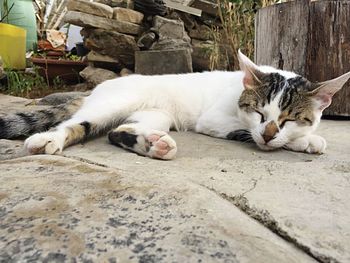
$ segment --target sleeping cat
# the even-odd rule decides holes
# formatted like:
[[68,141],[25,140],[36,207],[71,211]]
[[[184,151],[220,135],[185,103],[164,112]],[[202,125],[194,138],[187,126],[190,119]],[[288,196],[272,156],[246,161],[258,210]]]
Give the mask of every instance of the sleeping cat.
[[[31,154],[60,154],[65,147],[75,144],[93,136],[109,131],[108,136],[111,143],[145,156],[161,159],[173,159],[177,151],[176,141],[168,134],[169,130],[185,131],[189,130],[219,138],[241,140],[253,140],[263,151],[284,148],[294,151],[312,153],[324,153],[326,146],[326,140],[314,133],[319,123],[323,110],[330,105],[332,96],[341,88],[350,77],[350,72],[330,81],[319,83],[311,83],[306,79],[291,72],[283,71],[266,66],[257,66],[239,51],[240,71],[234,72],[210,72],[173,75],[147,76],[133,75],[106,81],[96,87],[90,96],[65,106],[61,105],[50,109],[29,113],[20,113],[0,118],[0,138],[14,138],[39,132],[26,139],[24,148]],[[52,126],[57,126],[48,131]]]

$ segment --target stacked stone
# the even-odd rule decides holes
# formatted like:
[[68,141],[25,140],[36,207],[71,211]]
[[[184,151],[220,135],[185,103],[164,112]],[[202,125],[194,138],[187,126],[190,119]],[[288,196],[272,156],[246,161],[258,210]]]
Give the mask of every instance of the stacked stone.
[[[81,33],[84,38],[84,45],[92,51],[86,56],[91,65],[80,73],[86,80],[96,85],[105,79],[109,79],[124,74],[130,74],[130,70],[134,71],[141,74],[156,74],[192,72],[191,40],[185,30],[184,23],[180,20],[169,19],[156,15],[149,16],[145,19],[143,13],[133,10],[134,4],[132,0],[98,0],[98,2],[90,2],[87,0],[69,0],[67,5],[68,11],[65,17],[65,22],[83,27]],[[138,2],[135,1],[135,7]],[[153,11],[149,9],[145,11]]]
[[[206,2],[208,4],[207,8],[202,9],[202,16],[198,17],[183,13],[175,13],[184,22],[185,28],[191,38],[193,67],[194,71],[221,70],[228,70],[232,61],[234,52],[230,46],[229,41],[225,37],[225,33],[222,28],[222,25],[218,16],[217,15],[217,8],[215,4]],[[215,60],[214,65],[212,60]]]
[[152,23],[153,26],[140,37],[137,43],[138,47],[144,51],[136,51],[135,72],[142,74],[149,74],[184,73],[192,72],[192,60],[191,53],[192,49],[191,44],[191,40],[185,29],[184,24],[181,20],[168,19],[160,16],[153,16]]
[[65,17],[65,22],[83,27],[81,33],[84,38],[84,44],[90,51],[87,56],[90,66],[80,73],[85,79],[95,85],[105,80],[117,77],[119,72],[124,68],[128,68],[133,69],[135,62],[135,51],[139,50],[136,41],[137,37],[146,30],[142,25],[144,15],[127,7],[132,7],[132,2],[124,0],[103,0],[104,3],[92,2],[85,0],[69,0],[67,4],[68,11]]

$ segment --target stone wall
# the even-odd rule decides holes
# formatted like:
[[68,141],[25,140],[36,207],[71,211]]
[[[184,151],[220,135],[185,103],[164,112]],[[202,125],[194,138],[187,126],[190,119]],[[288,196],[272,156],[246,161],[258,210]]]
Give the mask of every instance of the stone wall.
[[[152,3],[161,3],[161,1],[101,0],[97,2],[90,2],[86,0],[69,0],[67,5],[68,11],[65,17],[65,22],[83,27],[81,33],[84,38],[84,45],[91,51],[87,56],[90,65],[81,75],[88,81],[96,85],[104,79],[113,78],[119,75],[134,72],[142,74],[156,74],[193,72],[193,68],[197,71],[210,69],[211,52],[214,46],[210,25],[216,23],[214,17],[209,18],[205,15],[200,18],[184,13],[152,6]],[[228,65],[220,65],[216,68],[226,69]],[[99,78],[94,77],[99,73]],[[94,68],[100,68],[97,72]]]

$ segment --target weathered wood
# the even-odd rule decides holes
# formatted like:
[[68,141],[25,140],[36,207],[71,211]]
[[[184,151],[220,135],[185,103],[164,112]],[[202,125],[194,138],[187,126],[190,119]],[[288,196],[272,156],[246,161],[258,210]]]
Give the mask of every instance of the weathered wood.
[[202,11],[211,15],[216,16],[218,15],[218,5],[209,1],[203,0],[194,0],[190,7],[193,7],[202,10]]
[[187,13],[197,16],[201,16],[202,12],[200,9],[195,8],[183,5],[170,0],[164,0],[165,5],[169,8],[170,8]]
[[[270,6],[259,10],[256,17],[255,54],[255,61],[259,64],[265,64],[286,70],[290,70],[302,75],[313,81],[324,81],[338,76],[350,70],[350,26],[350,1],[319,1],[313,2],[305,1],[296,1]],[[331,106],[324,111],[324,115],[337,116],[350,116],[350,81],[348,81],[342,89],[335,95]]]

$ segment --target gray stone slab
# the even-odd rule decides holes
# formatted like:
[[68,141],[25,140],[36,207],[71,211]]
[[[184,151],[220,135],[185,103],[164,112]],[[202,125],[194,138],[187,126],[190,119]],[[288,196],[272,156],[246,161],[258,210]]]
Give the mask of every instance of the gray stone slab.
[[100,68],[96,68],[91,66],[89,66],[79,73],[81,77],[83,77],[87,82],[92,84],[95,86],[107,80],[113,79],[119,77],[117,76],[119,75],[112,71]]
[[113,9],[113,19],[120,21],[128,22],[136,24],[142,24],[142,23],[144,16],[145,15],[137,11],[131,9],[119,7],[117,7]]
[[58,156],[30,156],[0,163],[0,218],[0,260],[5,262],[12,261],[23,262],[32,261],[41,262],[50,261],[135,262],[314,262],[314,260],[255,221],[215,193],[182,177],[152,178],[145,180],[141,171],[119,171]]
[[192,72],[192,61],[191,54],[189,49],[180,49],[176,50],[163,50],[135,51],[135,73],[140,74],[149,75],[168,74],[172,74],[185,73]]
[[142,32],[144,29],[139,25],[127,22],[124,22],[97,16],[80,12],[74,11],[68,11],[65,17],[65,23],[69,23],[83,27],[90,27],[99,28],[107,30],[111,30],[127,34],[136,35]]
[[166,178],[183,176],[186,180],[208,188],[243,210],[248,214],[317,258],[323,262],[348,262],[350,258],[350,227],[349,223],[350,213],[349,181],[350,175],[350,142],[349,138],[350,128],[349,122],[323,121],[319,130],[329,143],[328,150],[325,155],[310,155],[282,150],[273,152],[262,152],[253,145],[216,139],[201,135],[189,133],[172,133],[179,146],[177,159],[169,162],[162,162],[146,158],[115,148],[113,155],[113,146],[109,145],[106,138],[101,138],[99,142],[94,141],[66,150],[65,155],[80,157],[109,166],[125,170],[143,170],[147,178],[153,177]]
[[139,50],[135,40],[132,36],[112,31],[97,29],[85,28],[80,32],[84,37],[84,42],[85,46],[91,50],[95,51],[101,55],[106,55],[112,58],[116,59],[123,64],[128,65],[134,65],[134,54],[136,50]]
[[68,0],[67,3],[67,9],[70,11],[78,11],[84,13],[90,14],[102,17],[111,18],[113,17],[113,8],[107,5],[101,3],[97,3],[83,0]]

